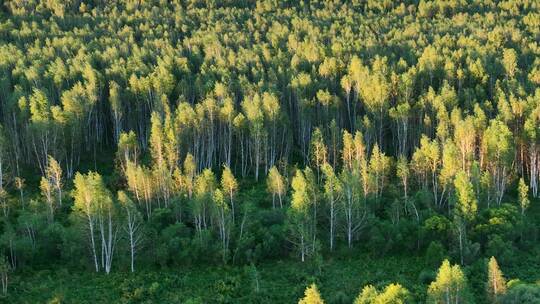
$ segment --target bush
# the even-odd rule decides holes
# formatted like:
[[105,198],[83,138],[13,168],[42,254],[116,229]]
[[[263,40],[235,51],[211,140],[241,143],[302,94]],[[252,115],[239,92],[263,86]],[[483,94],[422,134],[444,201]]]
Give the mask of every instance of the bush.
[[518,304],[522,303],[533,304],[540,304],[540,286],[531,284],[517,284],[509,290],[500,303],[505,304]]
[[444,259],[446,256],[446,250],[442,244],[440,242],[436,241],[432,241],[428,247],[426,251],[425,256],[426,264],[427,264],[433,267],[438,267]]

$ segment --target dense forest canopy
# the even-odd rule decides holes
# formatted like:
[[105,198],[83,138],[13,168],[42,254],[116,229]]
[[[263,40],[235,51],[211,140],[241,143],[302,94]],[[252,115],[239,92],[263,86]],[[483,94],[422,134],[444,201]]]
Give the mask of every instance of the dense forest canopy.
[[[198,268],[220,266],[246,270],[240,276],[252,283],[225,282],[210,295],[178,294],[168,302],[286,302],[294,299],[275,296],[262,285],[259,268],[268,263],[291,262],[291,268],[308,274],[292,293],[302,303],[322,303],[326,293],[331,303],[473,303],[532,303],[540,298],[540,286],[513,280],[507,284],[498,263],[531,281],[540,279],[540,274],[519,270],[539,266],[539,234],[540,124],[540,6],[539,0],[354,1],[146,0],[89,1],[71,0],[5,0],[0,10],[0,263],[3,292],[8,300],[24,299],[24,278],[35,272],[62,267],[74,272],[124,273],[131,281],[139,270]],[[389,259],[397,255],[415,256],[422,267],[413,282],[399,282],[388,272],[384,280],[361,281],[352,294],[322,286],[322,297],[317,285],[328,260]],[[124,297],[127,302],[155,296],[159,285]]]

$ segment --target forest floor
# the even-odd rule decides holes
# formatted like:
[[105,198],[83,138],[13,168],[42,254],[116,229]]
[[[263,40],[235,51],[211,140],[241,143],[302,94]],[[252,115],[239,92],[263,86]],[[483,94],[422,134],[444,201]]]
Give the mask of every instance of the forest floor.
[[[8,298],[0,298],[0,302],[11,303],[294,303],[300,298],[306,286],[313,282],[317,283],[327,303],[351,303],[364,285],[371,284],[381,287],[393,282],[399,283],[411,291],[414,301],[420,303],[424,299],[429,283],[435,276],[435,269],[425,265],[424,257],[404,256],[393,256],[375,257],[361,254],[349,258],[329,259],[316,263],[307,263],[276,261],[254,266],[190,267],[162,270],[142,270],[135,273],[113,272],[107,275],[88,272],[72,271],[60,267],[54,270],[44,270],[14,275],[11,279]],[[526,254],[514,264],[504,268],[507,279],[519,277],[522,281],[533,282],[540,279],[540,274],[536,271],[540,266],[540,254]],[[482,294],[482,280],[484,269],[482,261],[465,268],[475,295],[479,303],[483,303]]]

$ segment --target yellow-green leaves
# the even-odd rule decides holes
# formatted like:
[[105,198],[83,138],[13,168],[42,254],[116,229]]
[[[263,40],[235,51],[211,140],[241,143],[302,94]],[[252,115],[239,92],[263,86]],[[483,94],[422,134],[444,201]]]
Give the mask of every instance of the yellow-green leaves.
[[224,166],[223,169],[221,181],[221,185],[224,191],[226,191],[228,195],[232,196],[236,191],[238,188],[238,184],[231,170],[228,166]]
[[306,289],[304,293],[304,297],[303,298],[299,300],[298,304],[324,304],[324,302],[320,294],[316,285],[314,284],[313,284],[306,288]]
[[529,188],[526,184],[523,178],[520,178],[518,185],[519,205],[520,203],[521,211],[522,216],[525,212],[525,210],[529,208],[530,202],[528,195]]
[[74,180],[74,189],[72,194],[74,199],[74,208],[88,216],[95,212],[99,212],[102,208],[111,207],[112,201],[109,190],[106,187],[102,179],[101,175],[95,172],[90,172],[84,175],[80,173],[76,173]]
[[514,77],[517,70],[517,55],[514,49],[505,49],[503,52],[503,56],[502,61],[506,74],[507,78],[512,78]]
[[507,289],[506,286],[506,282],[495,257],[491,257],[488,263],[488,278],[486,286],[486,290],[488,298],[492,301],[490,302],[495,304],[500,303],[500,297],[504,295]]
[[409,303],[410,292],[399,284],[392,283],[385,287],[385,289],[381,292],[377,291],[377,290],[374,286],[370,285],[365,286],[354,302],[354,304],[400,304]]
[[472,183],[470,181],[468,175],[464,171],[460,171],[456,176],[454,182],[454,186],[455,188],[457,201],[456,202],[456,211],[459,216],[468,221],[471,221],[476,215],[478,207]]
[[215,176],[211,169],[204,169],[201,174],[196,177],[195,186],[195,194],[199,197],[201,198],[207,195],[211,195],[213,193],[217,186],[217,184]]
[[428,299],[427,303],[440,304],[448,304],[452,303],[463,304],[468,303],[466,296],[467,283],[466,278],[459,265],[455,265],[451,266],[448,260],[444,260],[438,271],[437,276],[435,281],[431,283],[428,289]]
[[291,207],[295,210],[301,212],[306,212],[310,204],[308,183],[304,174],[301,170],[297,170],[295,175],[292,180],[291,187],[292,185],[292,194]]
[[218,189],[214,191],[212,198],[217,207],[222,208],[225,210],[229,209],[228,208],[228,206],[225,202],[224,196],[222,191],[219,189]]
[[280,207],[282,206],[282,198],[285,193],[286,189],[286,182],[284,177],[283,177],[275,166],[270,168],[266,181],[267,191],[272,194],[273,202],[273,206],[275,209],[275,198],[276,194],[279,197]]

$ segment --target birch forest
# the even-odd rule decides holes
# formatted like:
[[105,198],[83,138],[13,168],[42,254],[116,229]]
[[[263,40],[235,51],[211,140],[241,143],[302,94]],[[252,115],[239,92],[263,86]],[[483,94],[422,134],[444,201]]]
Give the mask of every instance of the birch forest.
[[0,8],[0,303],[320,303],[389,304],[398,303],[469,304],[540,303],[540,0],[312,0],[2,0]]

